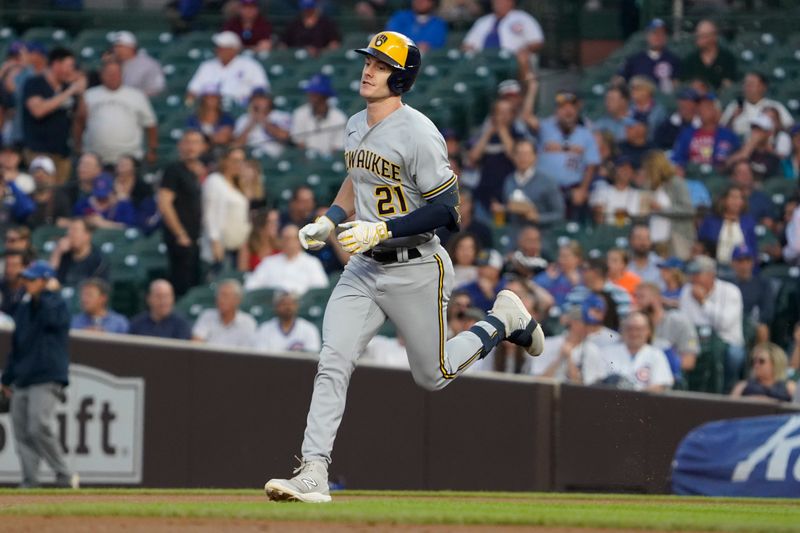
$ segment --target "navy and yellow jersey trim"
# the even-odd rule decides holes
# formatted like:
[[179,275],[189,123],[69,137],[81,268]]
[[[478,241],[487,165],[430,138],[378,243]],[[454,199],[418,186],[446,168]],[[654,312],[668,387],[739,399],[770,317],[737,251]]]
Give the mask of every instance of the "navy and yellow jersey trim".
[[440,371],[443,377],[448,380],[455,378],[458,374],[452,374],[448,372],[445,363],[445,350],[446,334],[444,320],[444,311],[443,306],[445,270],[443,261],[438,254],[433,254],[436,261],[438,270],[438,287],[437,300],[438,322],[439,348],[439,359]]
[[451,178],[441,185],[427,192],[422,193],[422,197],[427,200],[432,198],[445,191],[457,183],[457,177],[454,173]]

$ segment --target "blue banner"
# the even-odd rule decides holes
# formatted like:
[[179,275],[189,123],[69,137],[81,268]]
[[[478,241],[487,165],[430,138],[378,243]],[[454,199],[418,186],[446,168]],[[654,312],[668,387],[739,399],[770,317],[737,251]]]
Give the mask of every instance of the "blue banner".
[[720,421],[705,424],[691,431],[680,443],[673,462],[672,483],[674,493],[684,495],[767,497],[800,497],[800,415],[782,415]]

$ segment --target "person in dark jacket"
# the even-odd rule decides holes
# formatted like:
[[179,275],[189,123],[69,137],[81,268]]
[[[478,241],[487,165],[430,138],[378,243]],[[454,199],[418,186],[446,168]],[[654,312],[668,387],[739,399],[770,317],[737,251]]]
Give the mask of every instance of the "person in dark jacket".
[[65,462],[54,428],[56,402],[64,398],[63,390],[68,384],[68,336],[70,317],[66,303],[58,291],[60,287],[52,267],[46,261],[40,260],[31,264],[22,274],[27,294],[14,313],[16,328],[12,337],[11,350],[1,379],[2,393],[11,399],[11,417],[22,470],[22,487],[37,487],[39,462],[43,459],[56,474],[56,485],[64,487],[78,488],[78,475],[70,472]]

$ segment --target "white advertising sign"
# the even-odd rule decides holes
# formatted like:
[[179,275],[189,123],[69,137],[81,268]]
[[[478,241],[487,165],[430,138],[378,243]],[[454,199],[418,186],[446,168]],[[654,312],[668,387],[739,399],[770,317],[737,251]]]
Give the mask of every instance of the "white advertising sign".
[[[70,364],[70,386],[66,389],[67,403],[57,405],[55,429],[65,453],[65,459],[70,469],[80,475],[82,485],[95,483],[102,484],[141,484],[142,476],[145,384],[143,378],[120,378],[98,369],[76,364]],[[18,483],[21,479],[19,460],[15,450],[13,430],[9,413],[0,416],[0,483]],[[43,461],[39,480],[48,483],[54,481],[54,474]]]

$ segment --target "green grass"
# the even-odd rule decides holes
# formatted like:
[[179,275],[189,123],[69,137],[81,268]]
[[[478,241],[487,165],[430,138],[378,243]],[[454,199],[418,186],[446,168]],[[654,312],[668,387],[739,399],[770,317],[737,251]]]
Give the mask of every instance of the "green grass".
[[[768,532],[797,531],[800,526],[800,502],[796,500],[771,500],[618,495],[429,492],[381,492],[351,491],[336,493],[333,505],[278,504],[265,502],[257,491],[187,490],[89,490],[78,492],[0,490],[0,514],[48,516],[114,516],[299,521],[303,520],[405,524],[432,524],[513,525],[709,531],[761,531]],[[53,502],[52,495],[64,496],[63,501]],[[182,501],[170,500],[171,495],[187,498]],[[18,501],[20,495],[27,495],[23,504]],[[17,502],[3,501],[12,495]],[[91,496],[103,496],[95,502]]]

